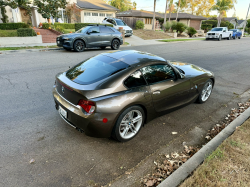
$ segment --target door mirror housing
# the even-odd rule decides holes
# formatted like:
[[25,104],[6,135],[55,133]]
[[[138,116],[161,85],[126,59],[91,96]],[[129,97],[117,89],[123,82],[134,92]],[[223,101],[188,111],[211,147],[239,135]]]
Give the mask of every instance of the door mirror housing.
[[180,73],[181,80],[182,79],[186,78],[184,77],[186,76],[182,73]]
[[92,31],[87,31],[88,36],[91,32]]

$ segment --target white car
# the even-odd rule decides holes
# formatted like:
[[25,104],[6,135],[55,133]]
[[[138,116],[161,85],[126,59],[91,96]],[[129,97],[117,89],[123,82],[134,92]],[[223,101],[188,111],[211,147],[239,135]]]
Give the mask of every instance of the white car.
[[123,27],[124,33],[125,31],[125,36],[129,36],[129,37],[133,35],[133,31],[123,20],[119,19],[106,17],[102,22],[104,24],[112,24],[115,29],[119,30],[119,27]]
[[228,28],[226,27],[215,27],[217,28],[213,28],[211,31],[207,32],[206,36],[206,40],[213,39],[218,39],[216,40],[221,41],[221,39],[225,38],[229,40],[231,39],[233,35],[233,31],[228,31]]

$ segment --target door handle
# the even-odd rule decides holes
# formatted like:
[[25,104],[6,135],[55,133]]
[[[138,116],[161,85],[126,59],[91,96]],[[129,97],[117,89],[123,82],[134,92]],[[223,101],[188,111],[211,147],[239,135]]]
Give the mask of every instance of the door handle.
[[160,91],[154,91],[153,94],[160,94]]

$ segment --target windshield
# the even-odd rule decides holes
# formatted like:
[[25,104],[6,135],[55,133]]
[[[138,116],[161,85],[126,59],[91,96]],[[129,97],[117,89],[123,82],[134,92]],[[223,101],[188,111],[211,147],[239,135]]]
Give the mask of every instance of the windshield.
[[75,32],[78,33],[83,33],[87,31],[91,26],[87,26],[85,27],[84,27],[80,29],[77,31]]
[[98,55],[98,56],[93,57],[84,61],[67,71],[66,76],[71,80],[79,84],[85,85],[93,83],[106,78],[120,71],[129,67],[129,65],[121,61],[117,60],[113,58],[102,55]]
[[122,20],[118,20],[118,18],[116,21],[117,25],[124,26],[126,26],[126,22],[125,24]]
[[237,32],[237,29],[232,29],[229,31]]
[[222,31],[224,29],[222,28],[214,28],[210,31]]

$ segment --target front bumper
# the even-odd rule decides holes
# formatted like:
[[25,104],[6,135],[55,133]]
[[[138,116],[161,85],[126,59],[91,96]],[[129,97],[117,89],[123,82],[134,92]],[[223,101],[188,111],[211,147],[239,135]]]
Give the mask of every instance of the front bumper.
[[[61,114],[60,116],[70,125],[76,128],[77,129],[81,129],[86,135],[94,137],[103,138],[107,138],[111,136],[112,131],[114,124],[115,124],[118,113],[98,113],[94,112],[94,113],[90,115],[86,115],[83,111],[82,106],[81,108],[78,104],[77,106],[71,103],[64,98],[57,92],[56,88],[53,88],[53,95],[55,102],[55,106],[58,111],[59,106],[60,106],[65,110],[67,111],[67,118],[64,118]],[[107,118],[108,122],[107,123],[103,123],[103,118]]]
[[219,39],[219,35],[208,35],[207,34],[206,39]]
[[67,41],[60,38],[57,38],[56,43],[57,41],[57,46],[60,47],[62,47],[70,49],[72,48],[72,42],[69,40]]

